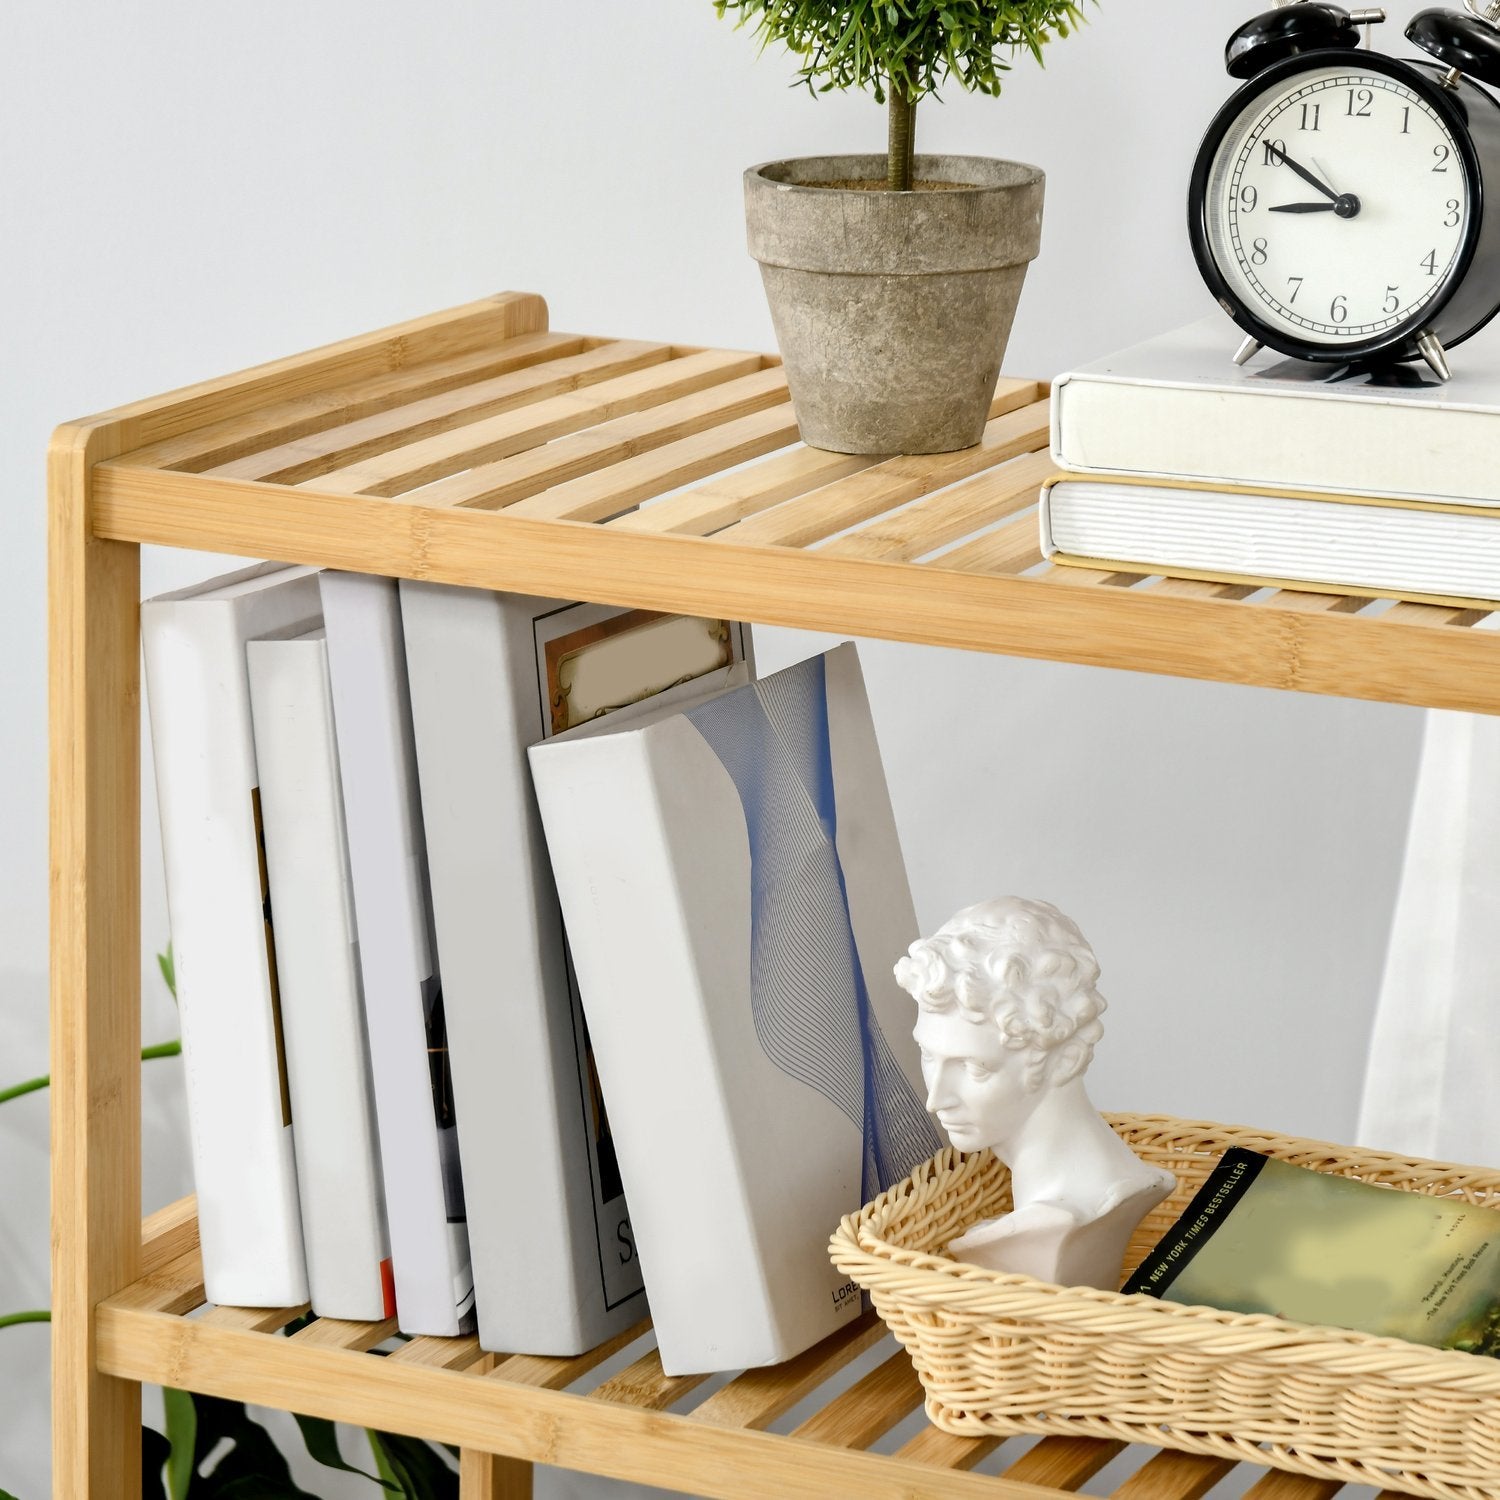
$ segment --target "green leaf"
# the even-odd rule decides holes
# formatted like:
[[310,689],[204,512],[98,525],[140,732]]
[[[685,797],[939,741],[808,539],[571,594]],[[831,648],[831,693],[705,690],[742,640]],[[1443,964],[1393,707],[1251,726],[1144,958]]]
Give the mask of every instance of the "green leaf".
[[[142,1458],[142,1500],[168,1500],[163,1484],[163,1468],[169,1460],[170,1446],[168,1439],[151,1428],[143,1426],[141,1430]],[[8,1500],[4,1492],[0,1490],[0,1500]]]
[[[196,1428],[194,1447],[194,1478],[190,1500],[315,1500],[319,1499],[294,1485],[286,1460],[265,1428],[249,1416],[244,1404],[195,1394]],[[227,1440],[232,1447],[218,1459],[207,1478],[201,1475],[201,1467]]]
[[381,1484],[385,1489],[396,1490],[397,1486],[349,1463],[343,1457],[338,1446],[336,1426],[329,1420],[294,1414],[308,1454],[320,1464],[331,1469],[356,1474]]
[[165,1441],[169,1444],[169,1456],[167,1460],[167,1487],[170,1500],[187,1500],[196,1464],[197,1414],[193,1398],[188,1392],[165,1387],[163,1394],[166,1423]]
[[448,1466],[433,1448],[423,1441],[396,1434],[371,1431],[370,1440],[382,1475],[395,1481],[403,1500],[459,1500],[458,1474]]
[[165,984],[174,1001],[177,999],[177,993],[175,975],[175,962],[172,945],[169,941],[165,952],[157,953],[157,962]]

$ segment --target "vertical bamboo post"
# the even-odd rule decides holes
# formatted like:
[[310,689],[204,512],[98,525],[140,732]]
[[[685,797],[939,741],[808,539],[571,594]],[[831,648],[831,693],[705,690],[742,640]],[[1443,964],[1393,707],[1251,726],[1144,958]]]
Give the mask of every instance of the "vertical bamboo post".
[[99,1375],[95,1360],[94,1307],[135,1278],[140,1259],[140,1073],[138,545],[94,539],[89,520],[90,465],[110,452],[115,428],[59,428],[48,455],[50,784],[53,1494],[71,1500],[138,1500],[141,1482],[139,1385]]
[[461,1451],[460,1470],[460,1500],[532,1500],[532,1464],[526,1460],[489,1454],[476,1450],[466,1449]]

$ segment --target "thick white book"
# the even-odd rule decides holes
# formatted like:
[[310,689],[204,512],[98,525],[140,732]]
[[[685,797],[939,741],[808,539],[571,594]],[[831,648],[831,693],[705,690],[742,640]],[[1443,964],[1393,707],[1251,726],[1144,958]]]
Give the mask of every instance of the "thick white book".
[[1452,355],[1453,380],[1442,384],[1421,364],[1402,364],[1380,375],[1352,374],[1347,367],[1303,362],[1263,351],[1241,368],[1230,359],[1241,336],[1225,318],[1214,316],[1065,373],[1053,385],[1052,456],[1059,467],[1070,471],[1148,476],[1373,496],[1500,504],[1500,472],[1492,459],[1500,432],[1500,342],[1489,336],[1470,341]]
[[739,624],[402,580],[400,591],[436,926],[442,964],[481,1345],[489,1349],[552,1355],[583,1353],[645,1315],[641,1273],[609,1125],[568,960],[565,935],[527,764],[526,747],[570,726],[647,698],[667,700],[720,685],[749,651],[749,629]]
[[274,916],[287,1069],[296,1129],[295,1152],[311,1304],[317,1315],[375,1322],[394,1315],[395,1303],[382,1185],[325,636],[321,626],[310,631],[252,640],[246,646],[270,888],[275,892]]
[[624,1181],[663,1365],[670,1375],[761,1365],[790,1359],[859,1314],[859,1292],[829,1264],[826,1241],[842,1216],[913,1170],[941,1146],[925,1108],[910,1002],[891,972],[918,932],[857,654],[848,644],[769,677],[676,705],[631,710],[533,746],[529,757]]
[[434,938],[397,585],[394,579],[326,571],[321,577],[322,597],[382,1166],[400,1329],[407,1334],[450,1336],[473,1330],[474,1299],[439,964]]
[[270,906],[261,841],[261,805],[245,653],[245,641],[276,629],[306,629],[319,619],[319,592],[313,569],[263,565],[142,603],[141,624],[165,874],[181,1025],[189,1126],[207,1299],[226,1305],[285,1306],[306,1302],[308,1295]]
[[1043,555],[1058,562],[1118,566],[1148,574],[1155,572],[1258,585],[1323,588],[1348,593],[1463,604],[1500,602],[1500,517],[1480,508],[1340,496],[1314,496],[1182,485],[1062,478],[1044,487],[1039,512]]

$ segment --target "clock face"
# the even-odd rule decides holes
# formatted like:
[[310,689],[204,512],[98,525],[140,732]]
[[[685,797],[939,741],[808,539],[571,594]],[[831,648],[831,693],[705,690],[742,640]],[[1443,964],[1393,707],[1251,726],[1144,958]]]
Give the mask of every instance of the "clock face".
[[1461,272],[1471,210],[1466,171],[1452,132],[1434,107],[1404,79],[1364,69],[1353,63],[1300,70],[1257,93],[1229,124],[1216,149],[1208,175],[1203,220],[1210,252],[1231,292],[1263,325],[1302,343],[1336,347],[1388,336],[1397,329],[1420,326],[1424,309]]

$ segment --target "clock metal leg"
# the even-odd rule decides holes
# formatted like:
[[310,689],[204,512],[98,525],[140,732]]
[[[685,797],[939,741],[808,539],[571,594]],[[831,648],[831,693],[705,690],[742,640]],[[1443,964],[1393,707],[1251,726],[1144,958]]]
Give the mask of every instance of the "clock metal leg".
[[1233,362],[1238,366],[1243,366],[1259,352],[1264,346],[1253,337],[1247,336],[1242,342],[1233,356]]
[[1447,382],[1451,377],[1451,371],[1442,344],[1431,332],[1420,335],[1417,346],[1418,352],[1439,380]]

